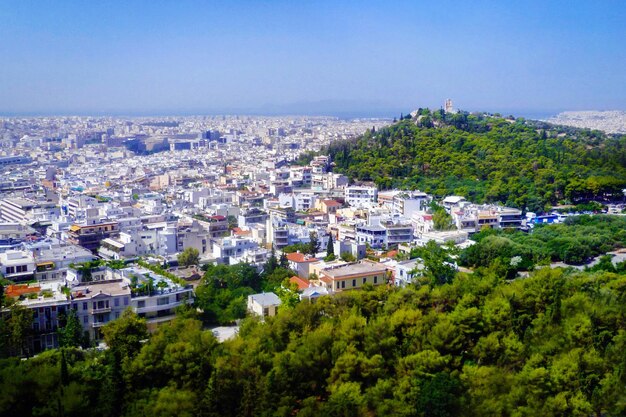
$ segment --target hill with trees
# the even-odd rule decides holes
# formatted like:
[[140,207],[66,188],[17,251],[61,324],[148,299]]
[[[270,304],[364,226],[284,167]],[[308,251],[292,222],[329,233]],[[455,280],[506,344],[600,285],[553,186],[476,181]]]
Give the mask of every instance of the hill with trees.
[[[455,194],[464,196],[474,202],[497,202],[531,211],[542,211],[546,205],[567,201],[572,202],[622,197],[622,189],[626,188],[626,136],[608,135],[603,132],[551,125],[547,123],[482,114],[471,114],[464,112],[453,114],[421,108],[415,117],[408,116],[388,127],[366,133],[358,138],[334,142],[320,152],[331,155],[336,170],[358,181],[373,181],[382,189],[394,188],[417,189],[439,196]],[[303,155],[303,162],[311,157]]]

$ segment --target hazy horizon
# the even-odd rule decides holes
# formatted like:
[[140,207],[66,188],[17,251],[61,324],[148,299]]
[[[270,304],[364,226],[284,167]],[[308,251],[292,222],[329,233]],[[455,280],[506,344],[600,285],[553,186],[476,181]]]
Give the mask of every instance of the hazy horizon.
[[480,1],[408,2],[340,2],[320,1],[303,4],[284,1],[210,3],[194,1],[179,3],[132,2],[90,3],[62,0],[53,3],[17,2],[0,6],[1,28],[0,115],[186,115],[195,114],[324,115],[364,117],[389,117],[420,107],[440,108],[446,98],[452,98],[459,109],[473,111],[497,112],[527,117],[579,110],[626,110],[626,70],[626,49],[622,43],[626,36],[626,2],[608,0],[600,3],[531,1],[516,5]]

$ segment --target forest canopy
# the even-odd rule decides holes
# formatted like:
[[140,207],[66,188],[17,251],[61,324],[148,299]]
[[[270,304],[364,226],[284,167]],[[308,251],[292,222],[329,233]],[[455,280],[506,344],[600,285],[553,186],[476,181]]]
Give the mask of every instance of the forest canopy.
[[588,272],[543,268],[524,280],[506,281],[498,276],[497,269],[487,267],[470,274],[459,273],[452,282],[403,288],[379,287],[321,298],[317,303],[302,303],[262,322],[252,318],[244,320],[238,337],[219,345],[210,330],[205,330],[190,310],[148,338],[143,321],[130,312],[104,329],[109,348],[103,351],[69,348],[47,351],[30,360],[6,359],[0,361],[0,416],[41,415],[150,416],[331,416],[386,415],[409,416],[499,416],[624,415],[626,401],[626,306],[625,299],[626,275],[604,271]]

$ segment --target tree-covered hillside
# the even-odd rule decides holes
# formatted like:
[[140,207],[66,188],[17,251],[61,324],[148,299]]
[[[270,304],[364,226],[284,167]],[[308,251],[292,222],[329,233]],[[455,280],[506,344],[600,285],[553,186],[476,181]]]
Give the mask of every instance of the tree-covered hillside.
[[544,268],[527,279],[509,282],[500,279],[496,268],[480,268],[473,274],[459,274],[451,283],[402,289],[381,287],[326,297],[313,304],[302,303],[263,323],[247,320],[236,339],[220,344],[190,311],[161,328],[146,341],[145,323],[131,312],[104,327],[105,339],[111,348],[104,351],[52,350],[27,360],[0,359],[0,416],[365,416],[620,416],[626,414],[626,276],[605,271],[577,272]]
[[577,201],[619,195],[626,186],[626,137],[610,136],[601,132],[554,126],[544,123],[501,117],[463,113],[452,114],[420,108],[418,116],[405,118],[388,127],[374,132],[369,131],[357,139],[335,142],[321,152],[330,154],[336,164],[335,171],[344,173],[355,180],[373,181],[381,188],[416,188],[440,196],[452,194],[462,195],[474,202],[501,202],[507,205],[540,212],[546,204],[555,204],[562,200]]

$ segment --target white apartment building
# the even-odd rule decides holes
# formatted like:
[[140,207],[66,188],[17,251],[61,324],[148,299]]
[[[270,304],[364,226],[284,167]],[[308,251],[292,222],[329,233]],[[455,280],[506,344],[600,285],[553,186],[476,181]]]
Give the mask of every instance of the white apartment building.
[[213,242],[213,257],[224,263],[229,264],[238,263],[239,260],[256,251],[259,247],[257,242],[251,239],[240,237],[227,237],[222,239],[218,239]]
[[315,207],[316,197],[314,193],[306,192],[300,193],[289,193],[291,194],[284,193],[280,194],[278,198],[280,207],[291,207],[297,211],[306,211]]
[[416,191],[411,191],[403,192],[405,191],[395,194],[392,200],[392,207],[393,213],[409,218],[411,217],[413,213],[426,211],[430,202],[432,201],[432,197],[424,192]]
[[420,276],[425,267],[423,263],[420,259],[410,259],[412,260],[402,261],[397,263],[396,268],[394,280],[395,285],[402,287],[411,284],[416,276]]
[[35,261],[31,251],[11,250],[0,254],[0,272],[4,278],[15,282],[26,281],[33,279],[35,272]]
[[376,187],[351,186],[345,188],[345,202],[353,207],[367,207],[377,202],[378,191]]
[[372,248],[377,248],[393,246],[403,243],[407,243],[413,241],[413,226],[409,223],[400,221],[382,220],[374,218],[370,218],[367,224],[356,226],[356,242],[360,244],[369,244]]
[[60,210],[55,203],[44,201],[37,201],[26,198],[5,198],[0,201],[0,221],[5,222],[24,224],[54,220],[60,216]]

